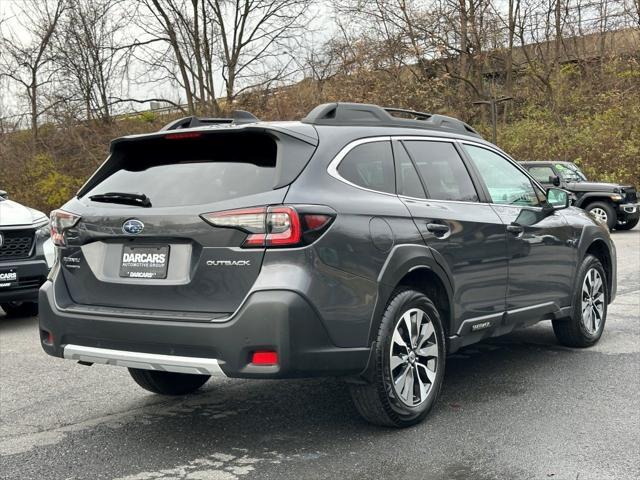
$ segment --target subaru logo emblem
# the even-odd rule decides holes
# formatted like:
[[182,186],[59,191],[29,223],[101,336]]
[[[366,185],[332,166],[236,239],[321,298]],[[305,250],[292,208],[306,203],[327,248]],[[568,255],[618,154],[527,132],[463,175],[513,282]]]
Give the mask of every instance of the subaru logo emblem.
[[138,234],[142,232],[144,228],[144,224],[140,220],[134,219],[130,219],[125,221],[122,227],[123,232],[127,234]]

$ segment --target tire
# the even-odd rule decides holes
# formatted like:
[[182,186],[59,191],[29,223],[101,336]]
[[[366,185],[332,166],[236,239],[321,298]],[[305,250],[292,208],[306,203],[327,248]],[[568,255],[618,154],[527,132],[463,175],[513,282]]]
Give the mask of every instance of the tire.
[[206,375],[189,374],[129,368],[129,372],[131,376],[138,385],[147,390],[154,393],[164,395],[171,395],[171,396],[188,394],[197,390],[209,380],[210,376]]
[[617,219],[615,211],[613,207],[610,203],[606,202],[597,201],[589,204],[585,210],[593,215],[609,228],[610,232],[614,227],[616,225]]
[[635,219],[627,220],[622,222],[618,222],[616,225],[616,230],[630,230],[634,228],[638,223],[640,219],[640,217]]
[[38,302],[8,302],[0,304],[0,306],[5,312],[9,317],[30,317],[38,315]]
[[[444,332],[439,313],[432,301],[422,293],[411,289],[401,289],[393,294],[384,312],[373,349],[370,382],[362,384],[353,383],[349,385],[351,395],[356,408],[363,418],[372,424],[391,427],[407,427],[421,422],[427,415],[437,400],[444,378],[446,348]],[[405,319],[409,319],[414,332],[419,333],[411,348],[407,348],[408,339]],[[412,320],[419,321],[422,316],[421,328],[416,329]],[[399,382],[399,387],[394,387],[394,379]],[[425,355],[416,354],[420,349]],[[415,383],[417,373],[419,379]],[[396,365],[392,369],[392,362]]]
[[[591,346],[598,342],[603,332],[606,321],[608,292],[606,273],[601,263],[596,257],[588,255],[582,263],[579,269],[576,286],[573,298],[573,312],[569,319],[553,320],[552,325],[558,342],[565,346],[583,348]],[[593,303],[589,303],[589,298],[597,300]]]

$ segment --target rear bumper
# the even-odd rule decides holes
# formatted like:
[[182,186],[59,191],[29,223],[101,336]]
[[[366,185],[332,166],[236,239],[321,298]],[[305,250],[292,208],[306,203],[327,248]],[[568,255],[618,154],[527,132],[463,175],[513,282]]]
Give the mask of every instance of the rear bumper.
[[23,301],[37,301],[39,288],[44,282],[48,274],[49,270],[46,260],[42,258],[24,260],[9,262],[0,262],[0,270],[10,269],[15,270],[18,276],[18,282],[8,287],[0,287],[0,303],[4,302]]
[[[289,378],[294,377],[356,375],[365,369],[369,354],[369,348],[341,348],[333,345],[323,325],[312,307],[300,294],[285,290],[258,291],[250,295],[236,314],[227,322],[198,322],[126,318],[66,311],[57,305],[54,293],[54,283],[47,281],[40,290],[40,312],[41,344],[47,354],[92,363],[101,363],[138,368],[196,373],[223,374],[230,377],[251,378]],[[270,366],[251,364],[252,353],[259,350],[275,350],[278,354],[279,364]]]

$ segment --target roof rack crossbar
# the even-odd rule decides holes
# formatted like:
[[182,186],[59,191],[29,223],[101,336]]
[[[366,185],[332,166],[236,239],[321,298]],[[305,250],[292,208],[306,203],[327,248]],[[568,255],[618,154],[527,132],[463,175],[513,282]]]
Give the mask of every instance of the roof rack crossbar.
[[198,117],[194,116],[184,117],[173,121],[161,128],[160,131],[165,131],[190,128],[209,125],[222,124],[239,124],[254,123],[259,121],[258,118],[249,112],[242,110],[234,110],[232,114],[231,118],[220,118]]
[[[480,137],[477,131],[463,121],[447,116],[391,107],[384,108],[376,105],[337,102],[318,105],[301,121],[309,124],[338,126],[342,125],[361,126],[375,126],[417,128],[454,132]],[[403,118],[391,115],[393,112],[411,115],[415,118]]]

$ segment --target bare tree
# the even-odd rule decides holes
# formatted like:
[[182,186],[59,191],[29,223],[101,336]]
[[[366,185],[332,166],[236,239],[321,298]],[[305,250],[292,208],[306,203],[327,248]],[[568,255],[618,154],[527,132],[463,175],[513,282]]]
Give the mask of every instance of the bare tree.
[[143,0],[148,15],[141,22],[147,34],[164,42],[166,49],[158,50],[157,46],[144,50],[148,68],[181,87],[185,95],[189,112],[194,113],[198,111],[217,114],[222,110],[215,91],[223,90],[225,98],[225,107],[230,108],[236,97],[249,89],[268,86],[290,74],[296,65],[293,60],[298,40],[302,35],[307,24],[306,12],[314,0]]
[[20,34],[6,26],[0,41],[0,48],[3,52],[0,68],[0,75],[9,78],[17,84],[23,87],[28,99],[32,134],[35,142],[38,135],[38,118],[50,108],[40,105],[39,96],[41,89],[52,82],[55,72],[50,68],[53,58],[51,51],[52,38],[60,20],[66,8],[66,0],[45,1],[33,0],[26,0],[19,4],[20,8],[14,19],[18,24],[21,30]]
[[131,17],[130,6],[125,0],[67,0],[69,7],[61,21],[55,37],[56,62],[60,67],[59,84],[64,86],[66,100],[72,103],[78,102],[82,104],[85,118],[90,119],[95,117],[107,122],[111,119],[112,98],[121,92],[123,80],[128,67],[133,46],[126,41],[126,30],[129,26]]
[[295,48],[295,40],[299,37],[308,23],[305,15],[312,0],[206,0],[212,9],[220,33],[222,69],[222,76],[225,86],[227,106],[230,106],[237,95],[245,90],[266,85],[283,78],[293,63],[291,49]]

